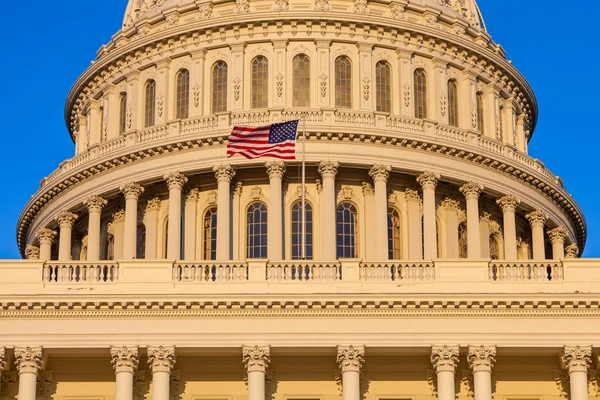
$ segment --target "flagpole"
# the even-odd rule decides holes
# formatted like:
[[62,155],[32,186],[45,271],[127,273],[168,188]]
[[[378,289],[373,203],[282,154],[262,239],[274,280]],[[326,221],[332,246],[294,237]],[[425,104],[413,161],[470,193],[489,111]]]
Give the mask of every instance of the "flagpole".
[[302,250],[301,259],[306,261],[306,195],[306,190],[305,186],[306,182],[306,173],[305,169],[306,165],[305,155],[306,133],[306,118],[304,112],[301,118],[303,123],[302,144],[302,181],[301,185],[302,201],[301,207],[302,217],[302,235],[301,239],[302,243]]

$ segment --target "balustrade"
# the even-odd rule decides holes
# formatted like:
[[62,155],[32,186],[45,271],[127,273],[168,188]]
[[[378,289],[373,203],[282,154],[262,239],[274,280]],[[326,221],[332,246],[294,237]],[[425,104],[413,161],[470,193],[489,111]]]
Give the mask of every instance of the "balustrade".
[[340,262],[322,262],[300,261],[291,261],[289,262],[272,262],[267,265],[267,280],[275,282],[287,282],[291,281],[300,282],[325,282],[338,281],[342,280],[342,270]]
[[43,281],[47,283],[113,283],[119,281],[119,265],[116,263],[106,262],[90,264],[83,262],[81,263],[48,263],[43,266]]
[[304,117],[306,121],[310,123],[317,122],[323,122],[323,112],[319,109],[287,109],[282,112],[282,121],[298,120]]
[[442,139],[464,143],[468,143],[468,131],[464,130],[454,127],[442,125],[437,125],[436,132],[436,136]]
[[164,138],[168,136],[168,129],[167,125],[162,125],[160,126],[155,126],[144,129],[136,133],[136,142],[142,144],[140,143],[145,143],[157,140]]
[[173,267],[173,280],[177,282],[221,283],[229,283],[227,282],[241,283],[247,281],[248,277],[248,267],[246,263],[224,262],[220,263],[216,262],[214,263],[176,263]]
[[360,280],[368,282],[410,281],[411,282],[432,282],[435,278],[435,269],[433,263],[423,262],[394,262],[390,261],[389,263],[380,263],[363,262],[360,266]]
[[202,117],[185,120],[181,121],[181,134],[191,134],[201,132],[206,130],[215,129],[218,127],[218,118],[214,115]]
[[422,134],[424,130],[424,124],[423,120],[414,119],[410,118],[394,116],[388,116],[386,126],[392,129],[406,132],[416,134]]
[[341,111],[339,110],[335,112],[335,123],[344,124],[356,125],[363,126],[374,126],[375,122],[375,118],[373,112],[347,111]]
[[265,111],[244,112],[232,113],[230,118],[230,125],[247,125],[270,124],[270,115],[269,111],[263,110]]
[[533,281],[540,282],[555,282],[562,281],[564,276],[563,265],[559,262],[520,262],[516,263],[494,262],[489,263],[489,278],[491,281],[504,282],[529,282]]

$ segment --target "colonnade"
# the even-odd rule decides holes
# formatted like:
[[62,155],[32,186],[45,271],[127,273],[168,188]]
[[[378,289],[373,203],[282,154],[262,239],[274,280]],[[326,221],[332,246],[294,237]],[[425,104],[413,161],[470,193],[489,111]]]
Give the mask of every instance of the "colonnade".
[[[437,387],[438,400],[455,400],[455,374],[460,360],[461,350],[458,345],[433,345],[430,356]],[[588,374],[592,359],[592,348],[583,346],[565,346],[560,355],[562,368],[566,370],[570,379],[570,400],[588,400]],[[492,400],[492,372],[496,359],[496,346],[475,345],[467,347],[466,356],[469,367],[473,375],[473,388],[475,400]],[[361,396],[360,385],[365,357],[365,347],[358,345],[337,347],[337,356],[342,388],[342,400],[360,400]],[[268,378],[268,370],[271,363],[271,348],[267,346],[243,346],[242,351],[242,360],[247,376],[248,400],[265,400],[265,382]],[[152,375],[152,399],[157,400],[170,400],[170,377],[176,362],[175,346],[149,346],[147,350],[147,357]],[[110,348],[111,360],[116,377],[115,400],[133,400],[134,376],[139,364],[139,348],[132,346],[124,346]],[[35,400],[37,391],[37,377],[43,366],[42,347],[19,347],[14,350],[15,365],[19,375],[19,393],[18,400]],[[7,356],[5,349],[0,347],[0,375],[6,365]]]
[[[437,172],[422,172],[415,178],[422,190],[422,199],[418,191],[407,187],[405,192],[409,239],[408,259],[414,260],[438,258],[438,235],[436,223],[436,188],[441,177]],[[322,161],[317,168],[322,178],[320,226],[321,230],[321,261],[331,261],[336,259],[336,178],[340,164],[335,161]],[[267,161],[266,168],[269,179],[268,238],[268,257],[273,260],[283,260],[283,205],[282,182],[287,168],[282,161]],[[388,183],[391,169],[390,165],[371,165],[369,172],[374,184],[374,210],[375,248],[372,254],[379,260],[388,260]],[[193,256],[193,250],[181,255],[181,226],[182,192],[189,179],[180,172],[173,172],[163,176],[169,191],[167,259],[188,259]],[[119,218],[124,221],[120,230],[118,258],[131,259],[136,257],[138,202],[145,189],[137,182],[131,182],[119,187],[125,199],[125,211],[119,213]],[[481,222],[483,218],[480,208],[479,198],[485,186],[477,182],[465,182],[459,189],[465,198],[466,210],[468,258],[483,258]],[[520,202],[514,195],[508,194],[496,200],[503,213],[504,260],[518,260],[515,210]],[[101,212],[108,201],[97,195],[91,195],[84,203],[88,211],[87,260],[100,260],[101,223]],[[223,261],[233,259],[230,213],[221,211],[217,216],[216,258]],[[230,210],[232,193],[231,184],[236,172],[230,164],[213,167],[218,187],[216,203],[219,209]],[[535,210],[525,215],[531,226],[533,260],[545,260],[544,229],[548,216],[541,210]],[[69,261],[71,253],[72,230],[78,216],[67,209],[58,215],[57,220],[60,230],[58,258],[62,261]],[[547,232],[552,244],[554,260],[565,258],[566,229],[558,227]],[[57,232],[43,227],[37,233],[39,244],[39,259],[51,260],[51,247]],[[441,202],[445,208],[456,213],[459,208],[458,201],[449,197]],[[160,199],[149,199],[145,212],[152,212],[160,206]],[[449,247],[458,247],[457,232],[448,232]],[[156,237],[157,226],[147,226],[147,235]],[[35,258],[38,253],[35,249],[29,249],[28,254]],[[578,250],[572,245],[568,252],[571,257]],[[156,249],[149,248],[150,244],[145,249],[151,254],[156,254]],[[455,258],[459,255],[449,251],[448,258]],[[193,248],[194,244],[187,242],[186,248]]]

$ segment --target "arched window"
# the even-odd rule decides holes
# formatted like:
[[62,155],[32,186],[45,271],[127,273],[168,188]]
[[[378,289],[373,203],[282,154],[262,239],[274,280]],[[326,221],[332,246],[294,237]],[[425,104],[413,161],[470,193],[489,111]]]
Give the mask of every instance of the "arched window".
[[467,233],[467,226],[465,222],[459,224],[458,229],[458,244],[459,248],[458,250],[459,254],[459,258],[467,258],[468,256]]
[[119,100],[119,134],[123,134],[126,130],[127,126],[126,127],[127,115],[127,94],[125,93],[121,93]]
[[181,69],[176,76],[176,112],[175,119],[185,119],[189,117],[189,112],[190,82],[190,72],[186,69]]
[[155,111],[156,89],[156,84],[154,80],[147,81],[145,86],[144,105],[144,127],[152,127],[155,123]]
[[[291,212],[292,222],[292,236],[291,240],[292,248],[292,260],[302,260],[302,247],[303,243],[302,236],[302,201],[296,201],[292,206]],[[313,259],[313,212],[312,205],[306,201],[306,213],[305,211],[306,219],[306,259],[310,260]]]
[[251,108],[268,108],[268,61],[266,57],[262,56],[258,56],[253,59],[251,66]]
[[458,85],[456,81],[452,79],[448,81],[448,111],[449,125],[456,127],[460,126],[459,125],[459,112],[458,89]]
[[217,227],[217,207],[211,207],[205,212],[203,220],[203,236],[204,240],[203,247],[203,252],[204,260],[216,260]]
[[310,107],[310,59],[304,54],[298,54],[293,59],[292,65],[293,71],[293,96],[292,101],[293,107]]
[[223,112],[227,111],[227,95],[228,65],[223,61],[217,61],[212,68],[212,103],[211,108],[213,113]]
[[358,258],[357,215],[357,211],[355,206],[349,202],[342,202],[337,208],[336,232],[337,238],[337,258]]
[[400,214],[396,208],[390,207],[388,209],[388,256],[390,260],[398,260],[402,259],[402,255],[401,224],[401,219]]
[[341,108],[352,108],[352,67],[350,59],[346,56],[340,56],[335,61],[335,106]]
[[479,132],[484,133],[484,105],[483,94],[479,92],[478,92],[476,96],[477,110],[477,128]]
[[495,234],[493,234],[489,236],[489,244],[490,258],[493,260],[498,260],[501,258],[500,251],[499,237]]
[[267,208],[265,204],[261,202],[255,202],[248,207],[247,214],[247,258],[267,258]]
[[388,63],[384,61],[379,61],[376,65],[376,110],[382,112],[391,112],[391,69]]
[[136,258],[139,259],[144,259],[145,257],[146,232],[146,228],[145,225],[141,224],[137,226],[137,233],[136,240],[137,238],[136,247]]
[[414,96],[415,118],[427,118],[427,77],[425,71],[422,69],[418,69],[414,71]]
[[110,233],[107,237],[106,250],[105,249],[106,259],[109,260],[114,260],[114,251],[115,243],[114,236]]

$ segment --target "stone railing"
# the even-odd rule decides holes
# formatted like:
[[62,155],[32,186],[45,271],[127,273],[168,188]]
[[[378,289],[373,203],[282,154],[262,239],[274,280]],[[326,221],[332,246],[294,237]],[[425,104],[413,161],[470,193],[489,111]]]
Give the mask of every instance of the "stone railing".
[[270,112],[267,110],[260,111],[236,112],[232,112],[230,116],[230,125],[252,125],[269,124],[271,121]]
[[43,267],[43,281],[47,283],[76,283],[80,284],[85,283],[95,284],[102,283],[114,283],[119,281],[119,263],[102,261],[94,264],[72,262],[68,263],[46,263]]
[[373,112],[351,111],[342,110],[338,109],[335,113],[335,118],[334,122],[337,124],[351,125],[366,126],[374,126],[375,122],[375,116]]
[[182,120],[181,125],[181,134],[190,134],[204,131],[218,128],[218,118],[213,115],[210,116],[200,117]]
[[159,126],[155,126],[147,128],[141,130],[136,133],[136,143],[146,143],[150,142],[164,138],[168,136],[168,125],[161,125]]
[[415,134],[422,134],[424,129],[424,124],[423,120],[420,120],[406,117],[394,116],[389,116],[386,123],[386,127],[396,130],[403,131]]
[[287,282],[291,281],[300,282],[306,281],[317,282],[330,282],[342,280],[342,271],[340,262],[324,262],[302,261],[286,261],[282,262],[271,262],[267,264],[267,281],[278,282]]
[[315,109],[309,108],[305,109],[299,108],[294,109],[286,109],[282,111],[281,116],[281,121],[299,120],[304,116],[307,123],[316,123],[323,122],[323,112],[319,109]]
[[236,282],[245,282],[248,278],[248,267],[246,263],[226,262],[193,262],[189,263],[183,262],[176,262],[173,267],[173,281],[178,282],[219,283]]
[[436,136],[442,139],[463,143],[468,143],[468,131],[454,127],[443,125],[438,125],[435,132]]
[[360,280],[368,282],[403,281],[418,282],[430,282],[435,280],[435,270],[433,262],[412,262],[390,261],[388,262],[363,262],[360,266]]
[[561,262],[505,262],[500,261],[496,262],[491,262],[489,266],[489,278],[491,281],[502,282],[558,282],[563,280],[564,276],[564,270]]

